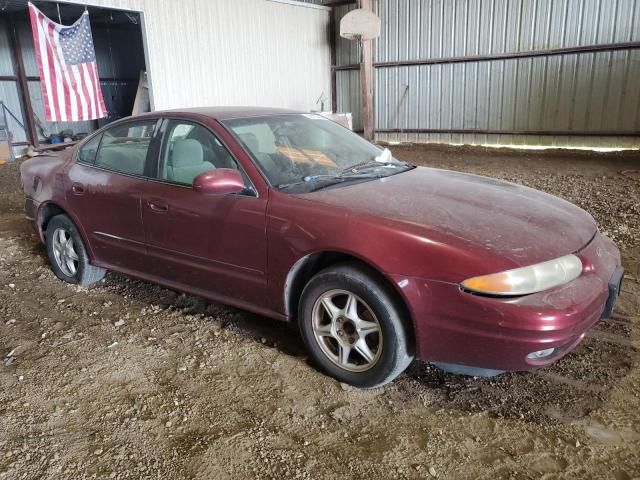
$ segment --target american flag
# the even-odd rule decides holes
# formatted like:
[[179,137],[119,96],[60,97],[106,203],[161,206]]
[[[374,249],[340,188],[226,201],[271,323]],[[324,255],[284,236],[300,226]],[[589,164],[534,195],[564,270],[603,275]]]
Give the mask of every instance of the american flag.
[[33,5],[29,2],[31,24],[39,70],[46,117],[46,121],[83,121],[96,119],[108,116],[100,86],[95,54],[88,12],[84,12],[80,19],[70,26],[61,25],[52,21]]

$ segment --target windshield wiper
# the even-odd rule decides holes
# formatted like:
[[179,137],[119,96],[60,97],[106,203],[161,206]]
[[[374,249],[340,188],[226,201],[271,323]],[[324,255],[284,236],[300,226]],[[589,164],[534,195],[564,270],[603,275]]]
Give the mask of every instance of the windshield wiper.
[[369,161],[360,162],[354,165],[345,168],[339,172],[339,175],[344,175],[350,173],[357,173],[359,169],[360,169],[368,165],[381,165],[381,164],[374,160],[367,160]]
[[323,180],[329,180],[326,184],[322,184],[312,189],[314,191],[334,184],[352,180],[376,178],[383,178],[384,175],[369,173],[367,174],[357,174],[345,175],[341,174],[331,175],[327,174],[307,176],[299,181],[277,185],[277,189],[285,189],[296,186],[306,184],[311,184]]
[[394,162],[391,151],[386,147],[380,154],[372,158],[372,159],[360,162],[345,168],[340,172],[340,175],[344,175],[350,173],[358,173],[359,170],[367,167],[369,168],[377,166],[394,166],[400,162]]
[[406,169],[415,168],[414,166],[406,162],[383,160],[391,157],[388,155],[382,155],[372,160],[367,160],[345,168],[336,174],[327,174],[309,175],[304,177],[298,181],[277,185],[277,189],[286,189],[292,187],[322,180],[331,180],[325,185],[321,185],[313,189],[312,191],[332,185],[336,183],[341,183],[347,180],[365,178],[383,178],[389,176],[381,173],[364,173],[364,172],[381,168],[391,168],[396,169],[401,168]]
[[315,187],[310,191],[315,191],[332,186],[338,183],[342,183],[346,181],[358,180],[365,179],[378,179],[386,177],[380,174],[372,173],[366,174],[353,174],[344,176],[336,177],[337,182],[328,182]]
[[289,183],[281,184],[277,185],[277,189],[286,189],[291,187],[314,182],[318,180],[325,179],[335,180],[339,182],[344,181],[343,177],[336,175],[315,175],[313,176],[304,176],[301,180]]
[[364,171],[379,168],[391,168],[395,169],[400,168],[408,168],[413,166],[409,163],[403,162],[399,162],[395,161],[391,162],[380,162],[375,160],[360,163],[342,170],[340,173],[341,176],[350,176],[353,174],[359,174]]

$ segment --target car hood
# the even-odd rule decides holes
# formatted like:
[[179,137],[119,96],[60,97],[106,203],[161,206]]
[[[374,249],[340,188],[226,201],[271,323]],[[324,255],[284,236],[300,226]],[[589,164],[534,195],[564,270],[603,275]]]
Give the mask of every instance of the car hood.
[[410,231],[424,242],[434,241],[454,244],[468,253],[490,254],[494,258],[500,258],[512,267],[534,264],[578,251],[588,243],[597,230],[594,220],[587,212],[562,199],[533,189],[486,177],[418,166],[412,170],[378,180],[354,184],[347,184],[302,195],[308,200],[319,202],[348,210],[352,214],[364,215],[372,221],[381,221],[393,224],[393,228]]

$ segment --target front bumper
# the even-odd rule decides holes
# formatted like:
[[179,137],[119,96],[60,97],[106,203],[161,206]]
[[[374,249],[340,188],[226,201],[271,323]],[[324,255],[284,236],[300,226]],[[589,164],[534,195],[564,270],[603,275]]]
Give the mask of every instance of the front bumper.
[[[414,321],[417,356],[427,361],[506,371],[530,370],[553,363],[577,346],[591,327],[602,317],[611,314],[622,276],[619,250],[605,235],[598,233],[587,246],[577,253],[583,264],[583,274],[568,284],[540,293],[514,298],[494,298],[475,295],[462,291],[459,286],[454,284],[398,275],[391,276],[401,290],[411,310]],[[552,355],[535,359],[528,358],[529,353],[554,348]]]

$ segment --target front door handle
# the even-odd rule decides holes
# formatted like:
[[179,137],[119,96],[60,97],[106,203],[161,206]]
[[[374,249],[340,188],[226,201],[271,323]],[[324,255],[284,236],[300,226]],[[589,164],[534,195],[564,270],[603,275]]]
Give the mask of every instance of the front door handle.
[[147,203],[148,207],[152,210],[159,213],[164,213],[168,211],[168,205],[162,202],[160,202],[156,200],[148,200]]
[[81,184],[77,182],[74,182],[71,187],[73,194],[78,195],[82,195],[84,192],[84,186]]

